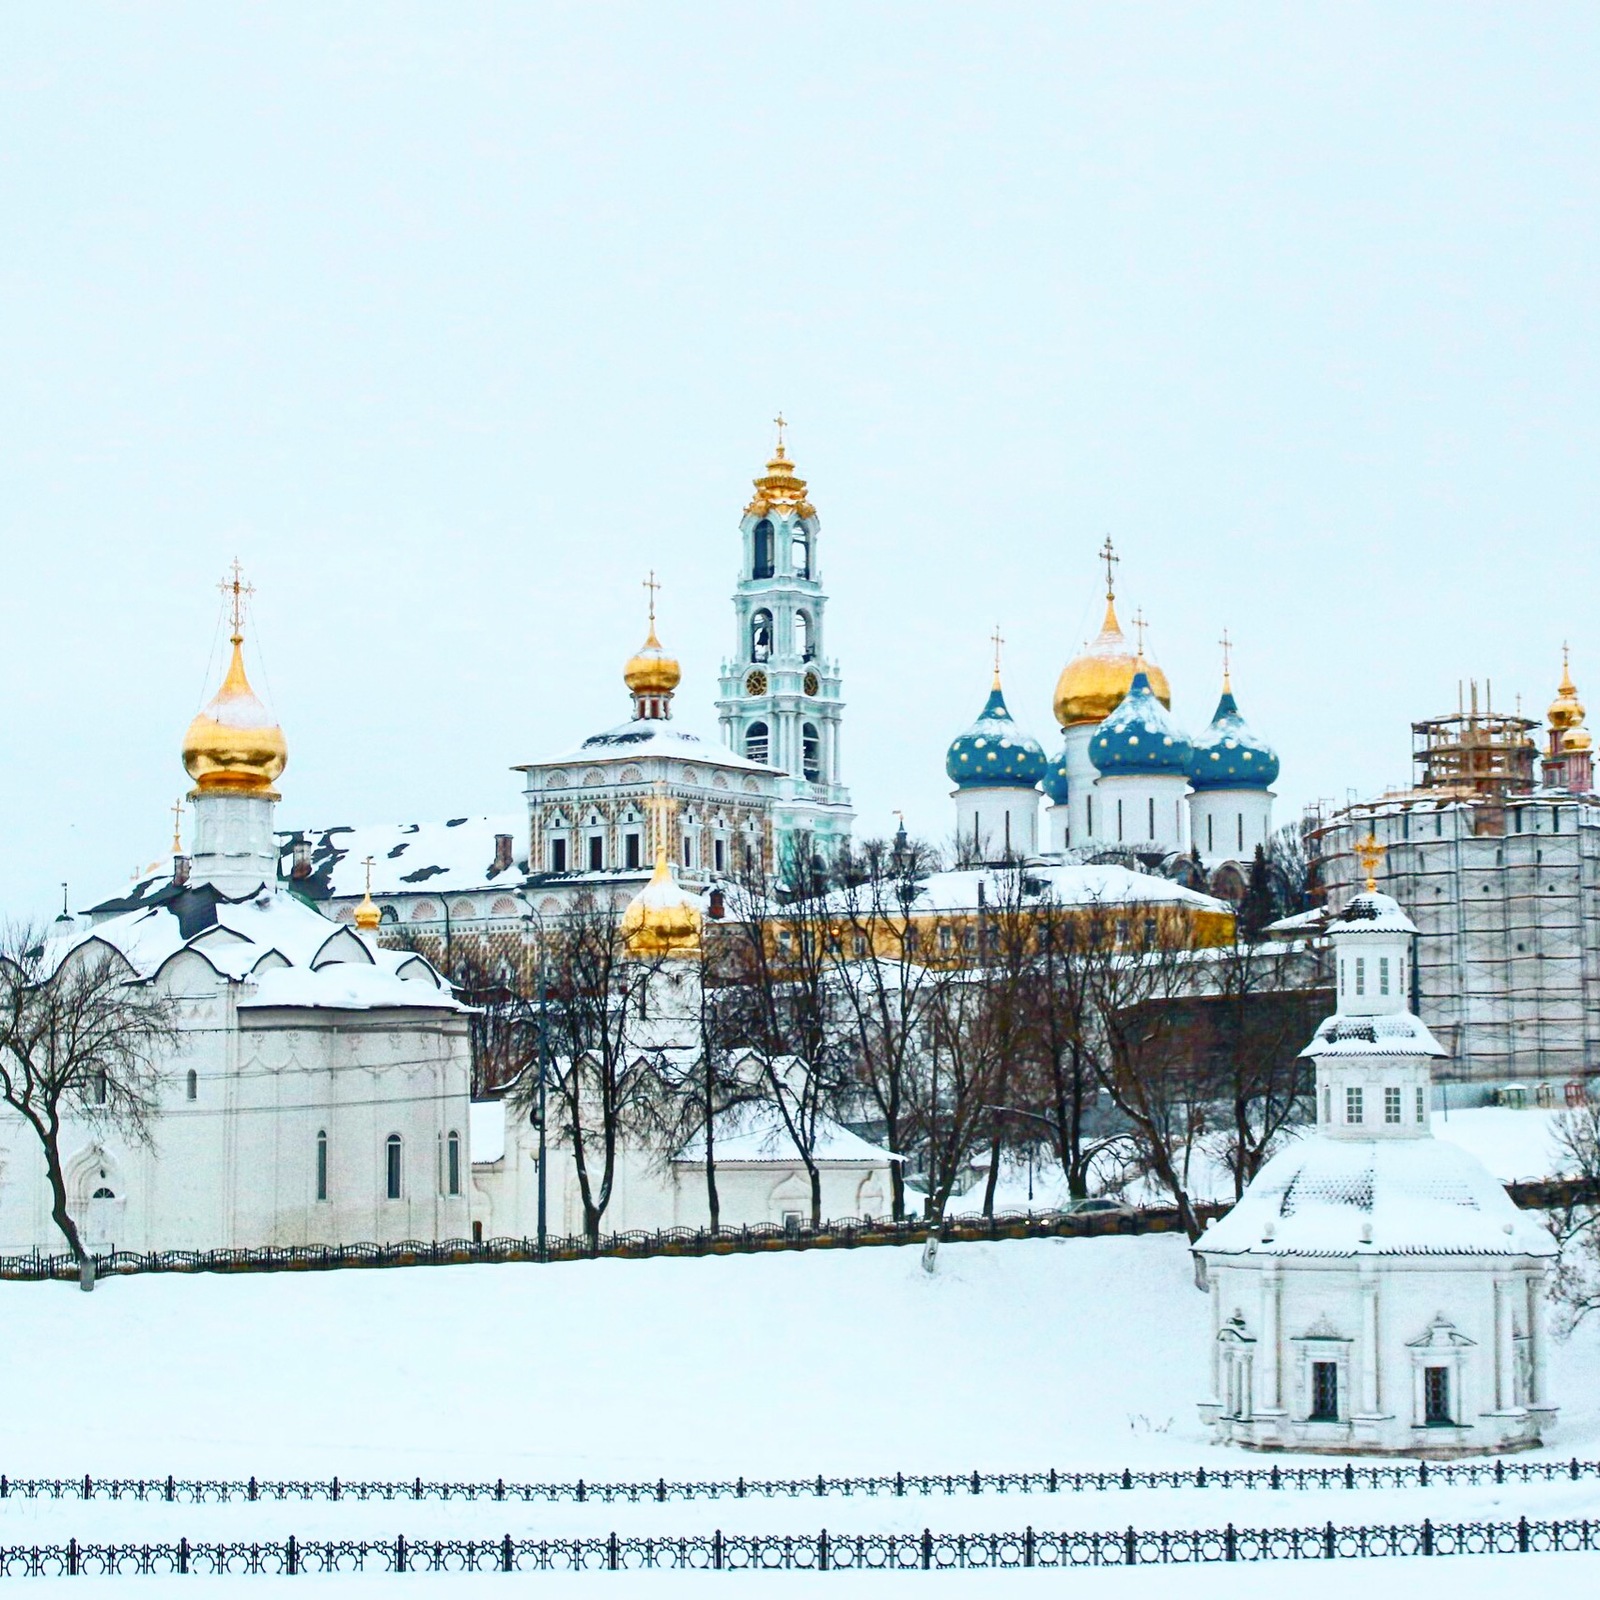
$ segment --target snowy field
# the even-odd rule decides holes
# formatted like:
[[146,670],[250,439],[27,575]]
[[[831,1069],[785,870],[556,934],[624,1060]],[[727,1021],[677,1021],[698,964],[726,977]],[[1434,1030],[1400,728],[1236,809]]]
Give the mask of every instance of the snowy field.
[[[514,1479],[667,1479],[1258,1464],[1206,1444],[1193,1405],[1203,1391],[1207,1299],[1193,1288],[1184,1242],[1170,1236],[947,1245],[931,1278],[913,1247],[724,1258],[109,1280],[89,1296],[62,1284],[3,1285],[8,1354],[34,1381],[11,1387],[2,1468],[14,1478],[36,1475]],[[758,1532],[1195,1527],[1597,1516],[1600,1493],[1586,1484],[1283,1492],[1219,1489],[844,1500],[840,1497],[627,1505],[382,1503],[210,1505],[0,1500],[0,1544],[107,1539],[517,1536]],[[725,1582],[741,1592],[897,1590],[983,1594],[1072,1583],[1109,1595],[1253,1595],[1282,1589],[1286,1567],[1248,1568],[940,1575],[541,1575],[539,1591],[685,1595]],[[1600,1581],[1600,1556],[1453,1558],[1447,1564],[1389,1560],[1294,1566],[1294,1583],[1310,1600],[1356,1581],[1382,1595],[1434,1580],[1469,1598],[1545,1581],[1561,1594]],[[1553,1455],[1600,1456],[1600,1326],[1553,1346],[1552,1377],[1563,1420]],[[354,1595],[381,1581],[419,1588],[490,1581],[410,1575],[403,1579],[297,1577],[296,1586]],[[183,1594],[244,1581],[184,1578]],[[134,1581],[85,1579],[73,1588],[122,1589]],[[146,1579],[135,1590],[181,1589],[177,1580]]]

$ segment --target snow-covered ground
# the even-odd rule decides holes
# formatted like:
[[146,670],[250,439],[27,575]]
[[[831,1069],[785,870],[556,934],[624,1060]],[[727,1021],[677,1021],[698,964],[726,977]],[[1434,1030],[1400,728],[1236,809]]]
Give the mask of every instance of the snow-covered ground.
[[[55,1283],[0,1285],[8,1357],[31,1381],[10,1386],[0,1468],[11,1475],[537,1479],[677,1479],[1161,1465],[1259,1465],[1206,1443],[1193,1408],[1204,1387],[1207,1298],[1194,1289],[1183,1240],[1167,1236],[946,1245],[930,1277],[915,1246],[743,1257],[105,1280],[92,1296]],[[0,1544],[97,1539],[461,1536],[910,1530],[981,1531],[1024,1527],[1159,1528],[1593,1515],[1595,1486],[1293,1491],[1205,1490],[680,1502],[607,1505],[406,1502],[200,1505],[0,1499]],[[1552,1378],[1564,1421],[1554,1454],[1600,1455],[1600,1326],[1553,1347]],[[1474,1598],[1533,1581],[1573,1590],[1600,1568],[1600,1557],[1528,1557],[1436,1561],[1420,1576]],[[830,1575],[831,1593],[872,1586],[970,1594],[1062,1583],[1062,1575]],[[1309,1600],[1350,1585],[1395,1595],[1420,1581],[1416,1562],[1384,1560],[1292,1569]],[[650,1574],[538,1578],[540,1592],[704,1593],[703,1577]],[[1184,1595],[1247,1597],[1282,1590],[1287,1567],[1186,1569]],[[1170,1592],[1173,1572],[1086,1572],[1072,1580],[1119,1597]],[[744,1591],[794,1590],[797,1575],[751,1574],[725,1580]],[[376,1579],[302,1577],[297,1585],[355,1596]],[[187,1578],[138,1585],[187,1593],[230,1581]],[[411,1575],[406,1584],[487,1582]]]

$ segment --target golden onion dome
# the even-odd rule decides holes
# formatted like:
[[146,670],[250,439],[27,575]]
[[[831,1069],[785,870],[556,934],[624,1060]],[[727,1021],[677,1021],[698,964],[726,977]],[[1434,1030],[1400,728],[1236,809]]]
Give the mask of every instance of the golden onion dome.
[[664,650],[657,637],[652,614],[646,643],[626,663],[623,675],[628,688],[636,695],[671,694],[681,681],[681,669],[679,661]]
[[1563,733],[1562,744],[1562,752],[1580,752],[1589,751],[1592,747],[1592,736],[1586,728],[1579,727]]
[[215,696],[193,719],[184,738],[182,755],[185,769],[196,784],[193,794],[230,793],[278,799],[272,785],[286,767],[287,749],[283,731],[253,690],[246,675],[242,657],[242,636],[236,627],[231,639],[232,657],[223,684]]
[[815,510],[806,497],[807,482],[797,474],[794,463],[788,458],[783,440],[784,420],[780,414],[776,421],[778,437],[773,456],[768,460],[765,474],[752,481],[757,493],[746,509],[746,515],[765,516],[775,511],[781,514],[790,513],[801,518],[815,516]]
[[1549,706],[1547,714],[1549,724],[1552,728],[1562,732],[1576,728],[1583,722],[1585,710],[1571,677],[1567,649],[1563,647],[1563,672],[1556,699]]
[[[1053,706],[1056,719],[1064,727],[1102,722],[1126,696],[1141,660],[1122,632],[1115,611],[1113,598],[1108,594],[1102,629],[1081,655],[1068,663],[1061,673],[1055,689]],[[1170,710],[1171,696],[1168,681],[1159,667],[1145,659],[1142,663],[1153,693],[1162,704]]]
[[702,913],[698,901],[679,884],[664,851],[659,853],[651,879],[626,908],[620,926],[629,954],[640,959],[696,956],[701,949]]

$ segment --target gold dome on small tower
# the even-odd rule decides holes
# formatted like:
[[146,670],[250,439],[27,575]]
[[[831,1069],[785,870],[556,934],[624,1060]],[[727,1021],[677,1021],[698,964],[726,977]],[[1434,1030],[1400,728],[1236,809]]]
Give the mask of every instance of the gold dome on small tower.
[[1170,710],[1171,689],[1163,671],[1132,646],[1123,633],[1115,611],[1112,566],[1117,559],[1109,536],[1101,553],[1107,568],[1106,608],[1100,632],[1080,655],[1067,664],[1058,678],[1053,700],[1054,716],[1063,727],[1100,722],[1124,699],[1140,666],[1147,672],[1153,694]]
[[647,641],[625,664],[623,675],[626,685],[635,697],[637,715],[661,717],[667,715],[665,704],[681,681],[680,661],[664,650],[656,634],[654,599],[659,586],[652,570],[644,585],[650,593]]
[[1556,698],[1548,708],[1547,716],[1550,727],[1563,732],[1579,727],[1584,720],[1585,708],[1578,696],[1576,687],[1571,678],[1568,647],[1563,645],[1563,671]]
[[356,928],[363,932],[374,932],[380,927],[382,919],[381,910],[371,898],[371,880],[374,857],[368,856],[362,862],[365,872],[365,890],[363,899],[356,909],[353,918]]
[[658,850],[653,876],[626,907],[620,927],[630,955],[642,959],[696,956],[700,953],[703,921],[701,909],[695,898],[678,883],[664,849]]
[[278,799],[272,785],[286,767],[287,749],[282,729],[250,687],[242,659],[243,603],[253,589],[241,581],[239,563],[235,560],[231,577],[219,586],[232,600],[231,660],[222,685],[210,702],[193,719],[183,740],[183,766],[196,784],[193,794],[226,793]]
[[776,512],[803,518],[815,516],[815,510],[806,497],[807,482],[797,474],[794,464],[788,457],[784,442],[785,420],[781,413],[774,419],[778,432],[774,453],[767,463],[766,474],[752,481],[757,493],[746,509],[746,515],[764,516]]

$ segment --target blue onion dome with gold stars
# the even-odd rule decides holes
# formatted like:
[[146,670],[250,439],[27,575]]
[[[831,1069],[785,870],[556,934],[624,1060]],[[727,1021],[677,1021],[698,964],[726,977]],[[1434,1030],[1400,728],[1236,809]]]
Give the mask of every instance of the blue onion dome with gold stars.
[[1045,774],[1048,763],[1040,742],[1018,728],[1007,708],[998,677],[976,722],[950,743],[945,771],[958,788],[997,787],[1036,788]]
[[1195,790],[1269,788],[1279,775],[1280,765],[1276,752],[1254,733],[1241,715],[1227,679],[1211,724],[1194,740],[1189,776]]
[[1089,757],[1101,775],[1157,774],[1187,776],[1192,756],[1192,744],[1154,692],[1146,666],[1141,657],[1126,696],[1102,722],[1089,744]]
[[1042,784],[1043,790],[1053,805],[1064,805],[1068,803],[1069,793],[1067,754],[1065,747],[1052,758],[1048,758]]

